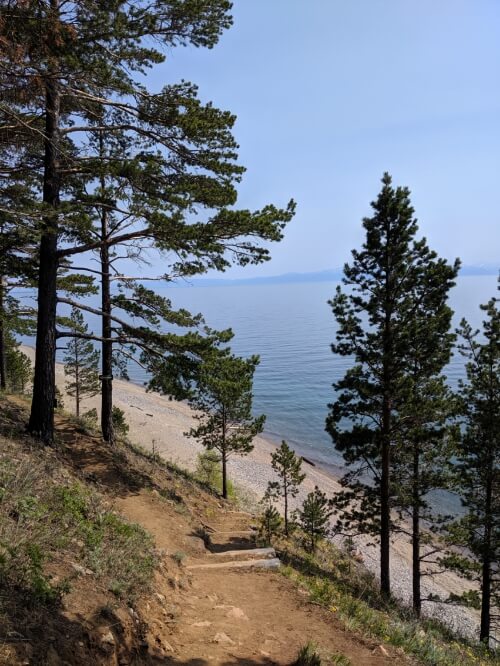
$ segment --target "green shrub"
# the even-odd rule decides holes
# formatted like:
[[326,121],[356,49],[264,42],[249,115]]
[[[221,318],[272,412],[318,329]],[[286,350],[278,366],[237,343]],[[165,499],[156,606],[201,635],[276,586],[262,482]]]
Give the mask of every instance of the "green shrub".
[[267,544],[271,544],[272,537],[277,535],[281,530],[283,521],[278,511],[270,502],[264,509],[260,517],[259,534],[259,538]]
[[124,411],[115,405],[112,410],[112,418],[113,428],[115,432],[118,437],[125,438],[129,431],[129,426],[126,421]]
[[[218,493],[222,493],[222,482],[221,459],[218,453],[213,450],[209,450],[198,453],[195,474],[196,479],[201,483]],[[228,498],[235,498],[235,489],[233,484],[228,478],[227,482]]]
[[79,421],[81,426],[86,430],[92,432],[98,429],[98,414],[96,408],[92,408],[81,415]]
[[32,380],[32,366],[29,357],[18,348],[19,344],[9,332],[7,332],[5,343],[5,358],[6,380],[8,390],[14,393],[24,394]]
[[299,652],[296,660],[292,666],[321,666],[322,662],[321,658],[316,650],[316,646],[312,643],[308,643],[302,647]]

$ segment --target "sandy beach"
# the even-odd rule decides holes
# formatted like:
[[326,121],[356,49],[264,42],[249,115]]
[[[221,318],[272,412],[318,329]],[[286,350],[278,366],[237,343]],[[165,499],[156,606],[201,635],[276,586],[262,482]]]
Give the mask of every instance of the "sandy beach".
[[[193,426],[193,412],[187,404],[171,400],[155,393],[148,392],[142,387],[127,381],[113,380],[114,403],[124,411],[129,428],[129,440],[147,449],[154,449],[158,454],[184,468],[194,471],[198,454],[204,447],[184,434]],[[254,449],[247,457],[231,457],[228,467],[230,480],[255,502],[261,499],[269,481],[274,479],[270,457],[277,445],[260,435],[254,441]],[[393,594],[407,603],[411,603],[411,549],[409,541],[403,538],[395,538],[391,553],[391,574]],[[464,635],[474,638],[478,635],[479,613],[464,608],[431,602],[423,602],[423,612],[440,619]],[[292,509],[300,505],[305,497],[316,485],[329,496],[340,488],[337,477],[319,467],[304,463],[303,470],[307,473],[297,498],[291,500]],[[464,590],[464,581],[451,573],[446,573],[432,579],[428,576],[422,580],[422,596],[431,594],[446,598],[450,592],[457,594]],[[377,548],[369,545],[365,537],[358,537],[355,541],[356,546],[362,554],[366,567],[377,575],[379,566]],[[74,411],[73,399],[66,395],[64,368],[59,362],[56,367],[56,382],[64,397],[64,408],[69,411]],[[101,399],[97,396],[83,401],[81,410],[86,411],[94,407],[99,411]],[[23,347],[23,351],[34,360],[34,350],[30,347]]]

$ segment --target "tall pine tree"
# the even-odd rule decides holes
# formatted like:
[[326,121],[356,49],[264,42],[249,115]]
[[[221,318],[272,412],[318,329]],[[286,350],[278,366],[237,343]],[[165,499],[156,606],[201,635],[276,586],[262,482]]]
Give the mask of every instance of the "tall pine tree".
[[[53,433],[53,404],[55,393],[55,367],[57,288],[58,266],[79,254],[118,245],[151,243],[197,273],[210,265],[221,270],[230,263],[225,252],[232,252],[240,264],[265,260],[269,255],[260,240],[280,240],[283,227],[293,214],[293,205],[283,211],[268,206],[257,212],[235,210],[236,186],[243,170],[236,162],[236,144],[230,132],[235,117],[199,102],[195,87],[186,82],[152,94],[136,79],[150,67],[164,60],[164,53],[175,45],[214,46],[222,32],[231,25],[230,4],[227,0],[162,0],[154,3],[102,2],[70,3],[55,0],[17,3],[0,2],[0,86],[3,101],[0,111],[1,142],[10,149],[0,166],[2,173],[14,173],[24,165],[20,145],[38,149],[37,174],[43,192],[41,206],[34,204],[28,212],[41,220],[36,364],[30,430],[49,442]],[[96,234],[94,213],[105,209],[130,225],[112,238]],[[109,158],[92,142],[95,135],[124,141],[121,161]],[[122,185],[110,193],[105,189],[118,179]]]
[[461,338],[460,350],[467,360],[466,367],[467,380],[460,383],[460,410],[463,423],[463,429],[457,456],[457,486],[466,514],[450,528],[450,542],[459,549],[443,560],[445,564],[479,584],[481,617],[480,628],[480,640],[488,644],[493,633],[493,616],[497,623],[500,616],[500,370],[500,312],[497,299],[493,298],[485,305],[481,307],[486,316],[481,333],[475,330],[463,319],[459,331]]
[[[345,488],[336,498],[337,508],[341,513],[340,528],[355,528],[380,539],[380,571],[381,591],[386,596],[390,596],[390,538],[393,527],[394,488],[392,479],[395,461],[393,453],[401,423],[400,416],[408,402],[412,386],[409,371],[412,365],[411,340],[415,318],[422,317],[421,326],[431,321],[434,314],[431,295],[438,289],[441,295],[436,300],[436,307],[440,307],[458,267],[447,267],[427,246],[425,239],[416,240],[417,224],[407,188],[393,187],[391,177],[386,172],[382,180],[382,189],[376,201],[372,202],[373,216],[363,219],[366,238],[361,251],[352,250],[353,262],[345,265],[343,282],[347,290],[338,287],[336,295],[330,304],[338,324],[336,343],[331,346],[334,353],[353,358],[355,363],[335,385],[336,400],[331,406],[326,428],[351,470],[341,480]],[[421,308],[424,303],[429,305],[424,318]]]
[[[413,297],[418,306],[407,326],[408,359],[406,372],[407,390],[398,415],[399,429],[396,433],[393,454],[393,471],[394,503],[404,517],[411,521],[413,609],[418,617],[421,612],[421,580],[423,575],[430,575],[432,568],[429,564],[436,561],[436,541],[432,535],[447,518],[434,511],[433,491],[449,487],[451,482],[451,462],[456,443],[457,431],[450,418],[455,410],[455,402],[442,373],[444,366],[449,362],[455,337],[451,330],[452,311],[446,303],[458,271],[458,261],[453,268],[430,251],[427,256],[422,257],[423,269],[420,278],[414,285]],[[428,527],[422,531],[423,523]]]

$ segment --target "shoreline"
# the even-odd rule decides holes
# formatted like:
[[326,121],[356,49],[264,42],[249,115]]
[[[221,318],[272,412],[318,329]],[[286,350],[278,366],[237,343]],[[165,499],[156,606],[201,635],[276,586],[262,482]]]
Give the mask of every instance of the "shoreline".
[[[185,434],[193,424],[193,410],[185,403],[172,400],[153,392],[146,392],[145,387],[123,380],[116,379],[113,383],[113,403],[124,411],[129,430],[129,439],[146,449],[153,450],[161,456],[181,467],[194,471],[198,452],[204,451],[203,446]],[[254,450],[245,457],[230,457],[228,463],[228,475],[232,482],[249,494],[249,500],[255,505],[263,496],[269,481],[276,479],[271,464],[271,455],[280,444],[260,435],[254,439]],[[411,604],[411,543],[406,539],[396,534],[391,551],[391,575],[393,595],[407,604]],[[423,613],[427,616],[434,617],[451,627],[455,631],[473,639],[478,636],[479,612],[442,603],[423,601]],[[339,479],[332,471],[324,469],[318,461],[305,461],[301,470],[307,474],[296,498],[290,500],[291,511],[300,506],[306,496],[316,485],[329,496],[340,489]],[[464,581],[450,571],[433,579],[426,576],[422,581],[422,596],[436,595],[447,597],[449,593],[460,594],[467,586]],[[362,553],[364,565],[378,578],[379,560],[377,547],[369,545],[369,537],[356,537],[353,544]],[[64,389],[66,381],[63,364],[56,362],[56,384],[63,395],[65,409],[73,412],[72,398],[67,395]],[[100,398],[96,396],[82,401],[82,412],[96,407],[99,414]],[[22,349],[34,361],[34,349],[23,344]]]

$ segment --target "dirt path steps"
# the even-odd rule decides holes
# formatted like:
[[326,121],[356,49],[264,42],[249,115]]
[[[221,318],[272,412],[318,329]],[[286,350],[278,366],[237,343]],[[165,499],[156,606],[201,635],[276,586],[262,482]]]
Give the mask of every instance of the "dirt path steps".
[[308,596],[302,593],[287,579],[269,570],[280,565],[273,549],[256,548],[255,531],[251,526],[253,516],[221,510],[216,518],[203,525],[204,548],[193,547],[193,530],[186,524],[182,532],[179,520],[168,515],[160,499],[142,492],[119,501],[119,509],[154,534],[162,548],[168,548],[167,558],[176,554],[174,549],[188,545],[190,549],[178,569],[179,583],[174,590],[163,587],[156,591],[163,604],[163,616],[152,623],[158,645],[163,646],[164,658],[156,663],[163,664],[198,666],[290,666],[303,645],[312,640],[326,655],[345,655],[353,666],[380,666],[408,663],[405,657],[389,648],[387,655],[381,653],[376,643],[345,631],[333,614],[309,602]]

